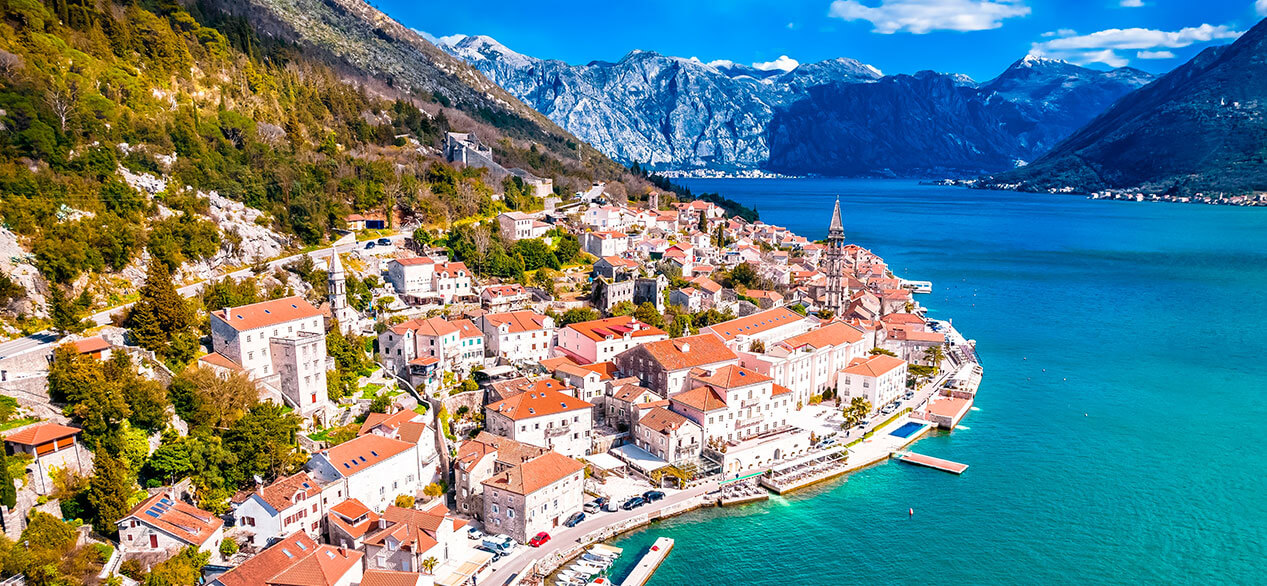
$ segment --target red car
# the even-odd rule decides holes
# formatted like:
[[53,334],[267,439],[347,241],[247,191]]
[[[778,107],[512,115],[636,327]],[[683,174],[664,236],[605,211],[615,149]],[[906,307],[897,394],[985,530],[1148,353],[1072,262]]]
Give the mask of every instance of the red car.
[[546,532],[540,532],[529,541],[528,545],[532,547],[539,547],[545,544],[551,539],[550,535]]

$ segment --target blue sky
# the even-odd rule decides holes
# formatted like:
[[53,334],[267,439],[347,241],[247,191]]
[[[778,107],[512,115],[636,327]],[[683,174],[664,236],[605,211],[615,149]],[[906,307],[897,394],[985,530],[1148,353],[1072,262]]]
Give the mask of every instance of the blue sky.
[[853,57],[890,73],[911,73],[924,69],[967,74],[978,80],[989,79],[1016,60],[1032,52],[1099,67],[1128,65],[1153,72],[1167,72],[1209,45],[1228,43],[1267,13],[1267,0],[738,0],[710,2],[698,0],[652,0],[629,2],[566,0],[483,0],[479,2],[419,2],[415,0],[377,0],[375,5],[408,26],[434,35],[485,34],[526,55],[582,63],[597,60],[615,61],[633,49],[653,50],[667,55],[790,68],[794,62],[809,62],[836,57]]

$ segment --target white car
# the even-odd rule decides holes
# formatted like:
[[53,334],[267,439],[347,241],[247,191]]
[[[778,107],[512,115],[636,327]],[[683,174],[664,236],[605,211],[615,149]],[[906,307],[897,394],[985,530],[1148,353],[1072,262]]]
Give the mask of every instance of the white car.
[[477,540],[482,539],[484,535],[479,529],[475,527],[470,527],[467,533],[469,539],[473,540]]

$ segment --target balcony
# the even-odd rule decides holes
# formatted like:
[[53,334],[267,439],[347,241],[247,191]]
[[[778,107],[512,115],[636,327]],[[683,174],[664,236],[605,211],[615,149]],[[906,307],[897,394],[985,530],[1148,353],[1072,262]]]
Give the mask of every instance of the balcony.
[[546,438],[551,438],[563,436],[571,433],[570,426],[565,425],[560,427],[550,427],[545,429],[544,434]]

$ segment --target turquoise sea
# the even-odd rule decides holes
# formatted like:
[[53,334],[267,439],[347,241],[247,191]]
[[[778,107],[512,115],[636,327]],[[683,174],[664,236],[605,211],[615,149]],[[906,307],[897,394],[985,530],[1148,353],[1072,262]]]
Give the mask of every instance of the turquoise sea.
[[878,253],[903,277],[933,281],[935,291],[920,301],[976,341],[987,375],[965,429],[922,439],[915,450],[971,465],[962,477],[890,462],[803,493],[741,508],[702,510],[661,522],[620,539],[628,564],[659,535],[676,538],[676,547],[650,584],[694,584],[993,583],[1267,583],[1267,454],[1258,439],[1267,417],[1267,210],[1188,205],[1089,201],[1079,197],[988,192],[918,185],[910,180],[686,180],[695,192],[716,192],[757,208],[763,220],[815,239],[824,237],[834,195],[840,195],[847,238]]

